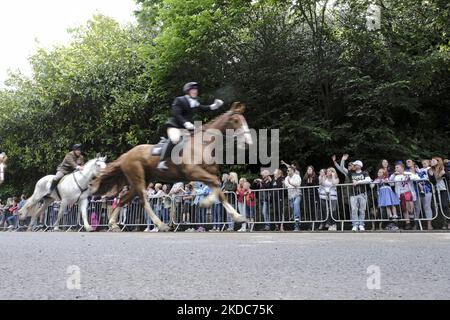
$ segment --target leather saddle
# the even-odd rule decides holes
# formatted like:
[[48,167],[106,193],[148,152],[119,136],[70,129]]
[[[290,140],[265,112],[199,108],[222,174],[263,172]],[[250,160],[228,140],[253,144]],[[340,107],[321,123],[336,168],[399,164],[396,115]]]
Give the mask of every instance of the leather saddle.
[[[152,148],[151,153],[152,156],[160,156],[165,144],[169,143],[169,139],[165,137],[160,137],[160,141]],[[185,142],[186,138],[182,135],[179,142],[178,141],[178,145],[183,145]]]

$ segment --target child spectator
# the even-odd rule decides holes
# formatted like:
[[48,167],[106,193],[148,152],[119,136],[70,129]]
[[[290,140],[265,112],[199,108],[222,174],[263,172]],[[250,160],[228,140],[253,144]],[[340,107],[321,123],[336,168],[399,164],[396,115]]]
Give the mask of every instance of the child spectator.
[[[245,178],[241,178],[237,187],[236,194],[238,206],[238,212],[245,217],[247,213],[245,200],[244,195],[246,191],[245,187],[245,183],[247,183],[247,181]],[[245,231],[247,226],[245,222],[243,222],[241,227],[238,231],[240,232]]]
[[[390,181],[388,176],[386,176],[387,172],[383,167],[378,170],[378,175],[371,185],[372,189],[375,185],[377,188],[377,203],[381,214],[386,210],[387,215],[388,219],[393,220],[398,219],[396,207],[400,204],[399,200],[396,194],[392,190],[390,185]],[[392,222],[388,224],[388,229],[391,230],[397,229],[395,225]]]
[[[244,195],[246,211],[246,217],[250,222],[249,229],[251,233],[254,229],[254,221],[256,212],[255,207],[255,195],[253,191],[251,190],[249,182],[245,182],[244,185]],[[247,230],[243,230],[241,231],[245,231]]]
[[388,178],[394,173],[394,171],[392,167],[389,164],[388,160],[384,159],[380,161],[379,169],[384,169],[385,173],[385,177]]
[[[325,227],[330,231],[337,231],[335,220],[334,222],[333,217],[336,217],[337,203],[337,189],[336,187],[339,183],[339,179],[336,170],[333,168],[328,168],[325,175],[322,176],[320,180],[319,195],[320,200],[321,216],[320,220],[325,222]],[[324,227],[323,223],[319,226],[319,230],[322,230]]]
[[430,160],[424,159],[422,162],[422,168],[416,172],[421,180],[426,180],[418,183],[419,191],[421,202],[427,221],[427,229],[431,230],[433,229],[431,220],[433,215],[431,206],[432,200],[432,187],[429,181],[428,175],[428,171],[430,168]]
[[402,211],[405,213],[405,219],[407,219],[405,229],[415,228],[414,221],[414,201],[416,197],[412,180],[419,180],[418,176],[409,172],[405,172],[403,163],[397,163],[395,167],[395,172],[389,179],[395,183],[395,190],[398,197],[399,197]]

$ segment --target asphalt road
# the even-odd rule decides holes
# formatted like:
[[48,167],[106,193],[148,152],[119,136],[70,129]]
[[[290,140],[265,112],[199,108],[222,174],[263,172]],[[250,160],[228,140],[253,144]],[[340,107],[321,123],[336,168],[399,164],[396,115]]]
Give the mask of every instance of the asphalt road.
[[299,233],[206,234],[192,233],[48,233],[0,232],[1,249],[0,258],[0,299],[356,299],[450,299],[450,233],[369,233],[361,234]]

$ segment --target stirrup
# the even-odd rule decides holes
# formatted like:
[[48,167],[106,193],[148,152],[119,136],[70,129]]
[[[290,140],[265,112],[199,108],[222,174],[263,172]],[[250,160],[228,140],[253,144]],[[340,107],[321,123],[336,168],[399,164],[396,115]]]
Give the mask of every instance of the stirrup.
[[157,169],[162,170],[167,170],[168,168],[166,164],[166,161],[160,161],[157,167]]

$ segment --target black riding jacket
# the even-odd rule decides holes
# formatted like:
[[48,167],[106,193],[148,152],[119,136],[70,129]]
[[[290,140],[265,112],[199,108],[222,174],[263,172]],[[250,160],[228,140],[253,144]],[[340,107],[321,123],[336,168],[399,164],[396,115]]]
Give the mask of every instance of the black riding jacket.
[[211,110],[211,107],[209,106],[202,105],[198,103],[196,106],[192,107],[191,106],[187,97],[188,96],[180,96],[175,98],[171,109],[172,113],[172,117],[170,117],[166,124],[167,127],[184,128],[184,123],[189,122],[193,123],[194,112],[198,110],[207,111]]

